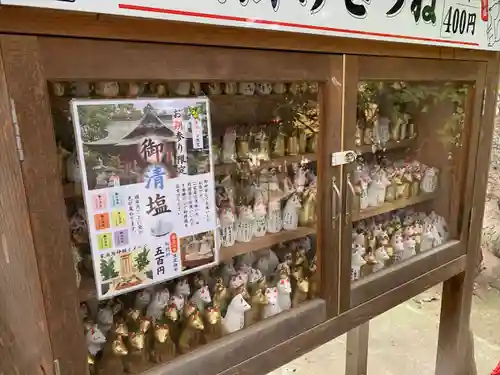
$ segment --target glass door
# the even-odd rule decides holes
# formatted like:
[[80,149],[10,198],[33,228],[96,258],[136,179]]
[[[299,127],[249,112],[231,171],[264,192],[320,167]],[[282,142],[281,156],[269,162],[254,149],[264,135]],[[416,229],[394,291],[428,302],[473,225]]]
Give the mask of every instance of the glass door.
[[363,302],[433,269],[464,253],[471,189],[466,176],[473,166],[468,158],[478,134],[473,125],[473,116],[479,116],[482,92],[478,85],[483,78],[480,66],[475,64],[425,60],[366,57],[353,58],[352,71],[353,86],[346,99],[348,111],[344,124],[344,148],[356,151],[356,160],[345,169],[345,201],[346,217],[342,251],[350,261],[350,279],[353,287],[349,306]]
[[[68,72],[47,68],[54,127],[60,160],[60,181],[63,185],[83,317],[80,329],[91,339],[100,326],[95,324],[105,319],[110,330],[102,332],[108,343],[129,344],[133,333],[138,342],[159,333],[162,322],[173,330],[171,338],[177,357],[198,348],[213,363],[212,342],[237,331],[246,334],[245,349],[227,361],[221,349],[218,371],[222,371],[325,321],[325,300],[328,314],[338,313],[337,265],[340,218],[340,174],[334,179],[330,153],[339,150],[342,94],[342,57],[190,47],[181,49],[179,59],[169,59],[171,46],[162,46],[136,71],[95,66],[81,65],[77,59],[68,62]],[[147,241],[138,250],[130,244],[135,232],[161,229],[147,226],[153,216],[161,216],[164,212],[148,205],[149,196],[129,196],[127,188],[154,187],[153,203],[157,203],[158,194],[170,204],[168,194],[152,177],[175,180],[208,174],[215,191],[216,230],[180,236],[178,246],[165,245],[151,247]],[[106,226],[96,219],[91,197],[99,194],[109,198],[98,209],[113,212],[115,192],[122,191],[127,215],[120,222],[130,235],[118,236],[113,223]],[[189,228],[202,212],[196,199],[184,200],[204,187],[186,185],[172,201],[175,210],[180,196],[183,204],[180,219]],[[138,362],[124,353],[123,365],[112,373],[138,372],[172,360],[171,355]],[[110,352],[98,349],[89,356],[89,366],[97,369],[105,365]],[[273,318],[282,335],[270,330],[263,333],[253,328]],[[106,55],[118,65],[133,48],[125,48]],[[70,111],[72,98],[81,103],[76,113],[79,129],[73,130]],[[171,107],[182,100],[208,102],[206,106]],[[223,52],[228,65],[208,64],[211,59],[219,61]],[[130,334],[117,339],[117,328],[127,329]],[[92,80],[85,78],[84,71],[92,71]],[[194,339],[185,340],[184,332],[189,332]],[[202,52],[205,60],[191,58]],[[198,131],[193,117],[201,119]],[[147,358],[147,348],[137,348]],[[331,238],[332,225],[338,236]],[[108,233],[106,242],[98,240]],[[229,338],[223,345],[232,346]]]

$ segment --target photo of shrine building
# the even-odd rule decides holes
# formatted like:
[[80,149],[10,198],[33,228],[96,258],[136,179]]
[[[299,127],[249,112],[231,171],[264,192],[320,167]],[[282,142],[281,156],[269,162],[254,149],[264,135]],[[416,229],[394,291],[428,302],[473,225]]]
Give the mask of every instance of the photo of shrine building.
[[[176,144],[178,140],[178,135],[174,126],[173,115],[160,110],[156,110],[150,103],[142,109],[143,115],[138,119],[126,113],[113,115],[106,127],[107,134],[105,138],[90,142],[83,142],[85,149],[104,156],[108,155],[119,156],[120,167],[106,165],[98,162],[94,165],[89,165],[86,159],[86,165],[89,189],[98,188],[109,185],[111,179],[118,175],[120,185],[126,185],[141,182],[142,176],[146,168],[152,164],[162,164],[168,172],[169,177],[175,176]],[[186,140],[186,149],[192,148],[192,133],[187,131],[182,134]],[[183,121],[188,119],[183,117]]]

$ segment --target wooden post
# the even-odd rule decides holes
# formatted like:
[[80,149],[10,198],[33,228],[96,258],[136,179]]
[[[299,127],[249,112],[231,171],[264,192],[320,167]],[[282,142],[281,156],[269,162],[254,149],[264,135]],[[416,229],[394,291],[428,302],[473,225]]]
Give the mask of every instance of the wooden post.
[[[472,211],[469,217],[463,217],[462,235],[468,235],[466,266],[465,271],[444,282],[443,287],[437,356],[435,375],[474,375],[473,350],[471,346],[473,338],[469,325],[474,279],[476,275],[476,270],[478,251],[480,244],[481,230],[488,174],[488,170],[491,147],[491,142],[494,126],[494,118],[496,106],[498,77],[499,54],[494,58],[488,62],[486,77],[486,94],[484,103],[482,108],[476,108],[475,113],[480,124],[480,131],[478,141],[478,152],[474,163],[477,169],[472,198]],[[481,91],[477,94],[482,96]]]
[[[57,152],[46,80],[38,46],[38,38],[34,36],[24,36],[6,35],[0,37],[6,80],[10,96],[14,102],[20,137],[24,150],[24,160],[22,166],[22,174],[31,224],[40,281],[42,286],[44,306],[48,324],[43,334],[49,337],[54,357],[58,360],[61,373],[65,375],[87,375],[86,348],[80,321],[78,291],[76,283],[67,217],[58,165]],[[14,208],[5,212],[16,212]],[[16,310],[22,310],[19,304]]]
[[36,259],[19,155],[17,149],[15,129],[11,112],[11,106],[5,78],[3,60],[0,54],[0,168],[1,172],[0,185],[0,374],[26,374],[41,375],[53,373],[53,358],[50,345],[42,292]]
[[346,368],[345,375],[367,375],[368,348],[369,344],[369,320],[367,322],[353,329],[347,333],[346,356]]

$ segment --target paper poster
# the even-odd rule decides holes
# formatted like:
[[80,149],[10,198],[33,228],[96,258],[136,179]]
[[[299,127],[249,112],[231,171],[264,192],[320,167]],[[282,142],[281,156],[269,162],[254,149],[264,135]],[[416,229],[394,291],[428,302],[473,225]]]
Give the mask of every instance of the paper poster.
[[165,99],[72,100],[72,113],[79,159],[98,297],[104,299],[171,279],[218,264],[218,255],[215,232],[217,227],[216,220],[215,192],[211,148],[211,131],[208,99],[204,98]]

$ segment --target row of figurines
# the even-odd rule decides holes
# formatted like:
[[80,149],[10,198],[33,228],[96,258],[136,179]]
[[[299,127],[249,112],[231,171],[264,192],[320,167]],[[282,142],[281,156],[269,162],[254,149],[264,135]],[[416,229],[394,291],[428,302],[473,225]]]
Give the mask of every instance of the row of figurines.
[[416,160],[411,161],[399,160],[392,162],[386,159],[382,160],[384,161],[369,164],[362,161],[358,163],[353,176],[353,183],[356,194],[357,195],[354,210],[362,210],[367,208],[380,206],[386,202],[390,202],[399,199],[407,199],[411,197],[415,197],[423,193],[432,193],[437,189],[438,185],[439,170],[437,168],[428,166]]
[[91,96],[97,96],[109,98],[118,97],[129,97],[134,98],[143,95],[148,96],[148,94],[160,97],[171,96],[187,96],[192,95],[196,96],[209,95],[256,95],[282,94],[289,93],[293,95],[306,94],[304,93],[317,94],[319,90],[319,83],[297,82],[289,83],[279,82],[275,83],[265,82],[213,82],[207,83],[180,81],[182,82],[173,81],[166,83],[159,82],[155,83],[135,82],[115,82],[113,81],[92,83],[83,81],[76,82],[52,82],[52,91],[53,95],[58,97],[67,96],[86,97]]
[[417,135],[414,122],[410,121],[410,116],[406,114],[402,116],[398,116],[391,121],[389,118],[376,116],[374,121],[370,125],[366,124],[363,125],[358,122],[355,134],[355,146],[369,145],[373,145],[375,149],[382,148],[390,141],[396,142],[415,138]]
[[228,334],[233,333],[259,321],[273,316],[318,296],[319,276],[309,237],[285,244],[280,251],[281,259],[270,249],[247,254],[238,259],[188,278],[180,278],[170,285],[143,290],[135,294],[128,305],[126,298],[108,301],[93,314],[87,304],[82,305],[85,332],[89,354],[89,362],[93,372],[102,375],[117,375],[124,371],[131,373],[139,373],[146,370],[153,363],[167,362],[179,354],[184,354]]
[[[259,217],[268,215],[269,210],[281,213],[283,201],[286,212],[300,212],[298,219],[301,224],[311,223],[311,217],[315,217],[316,190],[316,177],[313,171],[308,167],[308,162],[300,163],[293,163],[290,167],[292,175],[281,178],[275,168],[266,168],[261,170],[257,181],[249,182],[242,189],[239,201],[249,209],[238,209],[235,204],[237,188],[231,176],[226,176],[217,184],[216,193],[216,203],[219,210],[221,224],[234,223],[236,219],[235,214],[249,220],[255,220]],[[79,207],[70,214],[69,224],[73,241],[77,244],[88,243],[88,227],[86,221],[86,215],[84,207]],[[279,228],[271,233],[279,232],[283,224]],[[292,220],[292,227],[296,220]]]
[[[287,156],[296,156],[308,153],[316,153],[318,137],[318,133],[307,134],[301,130],[296,130],[288,137],[281,129],[271,142],[268,136],[262,131],[254,135],[249,134],[237,137],[234,128],[226,130],[225,134],[222,139],[222,145],[215,141],[212,143],[212,149],[213,163],[216,165],[234,163],[238,161],[246,161],[250,163],[250,166],[258,166],[261,161],[269,161],[273,158]],[[62,181],[78,183],[81,181],[81,172],[79,164],[78,155],[74,152],[69,152],[60,145],[58,147],[58,169]]]
[[277,174],[272,171],[266,170],[261,171],[258,181],[243,183],[237,190],[230,176],[225,177],[217,187],[216,203],[219,214],[220,242],[223,247],[233,246],[235,242],[249,242],[255,237],[261,237],[269,233],[277,233],[283,230],[294,230],[301,226],[312,226],[316,221],[316,208],[317,192],[316,177],[306,164],[292,166],[293,176],[286,175],[280,180]]
[[218,164],[233,163],[246,160],[257,162],[258,161],[268,161],[273,157],[294,156],[307,153],[315,153],[317,149],[318,135],[316,132],[308,134],[304,130],[296,128],[289,135],[285,134],[283,127],[278,125],[276,133],[271,141],[270,136],[262,129],[258,132],[254,134],[250,132],[237,135],[235,128],[227,128],[222,138],[222,142],[218,142],[215,138],[212,145],[214,164]]
[[355,280],[359,278],[363,267],[370,267],[371,272],[379,271],[389,263],[401,261],[420,253],[441,245],[449,239],[448,227],[444,218],[433,211],[428,214],[424,212],[416,212],[410,209],[403,209],[395,212],[379,215],[373,218],[359,221],[355,224],[352,235],[351,279]]

